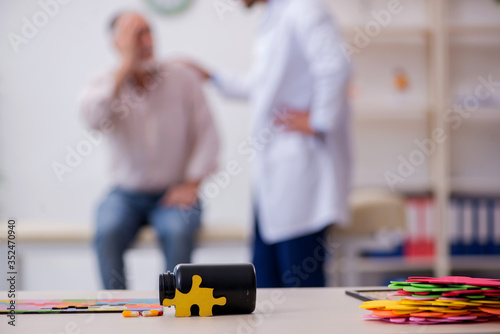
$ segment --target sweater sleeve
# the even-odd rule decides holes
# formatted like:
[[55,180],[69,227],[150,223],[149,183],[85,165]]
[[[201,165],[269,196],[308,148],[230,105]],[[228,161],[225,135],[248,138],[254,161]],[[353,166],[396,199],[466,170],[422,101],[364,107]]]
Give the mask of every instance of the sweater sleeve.
[[192,73],[188,73],[188,88],[191,112],[191,117],[192,139],[193,145],[185,174],[186,181],[198,181],[208,176],[217,169],[219,148],[219,141],[215,124],[211,112],[204,95],[202,88],[202,83],[198,77]]
[[115,83],[112,75],[101,75],[93,80],[80,96],[79,101],[79,108],[81,116],[85,122],[90,128],[98,130],[104,130],[110,126],[115,122],[118,115],[117,113],[113,112],[114,100],[113,95],[115,88]]
[[220,72],[213,75],[212,77],[212,81],[215,86],[223,95],[227,97],[236,99],[245,100],[249,99],[251,90],[252,78],[251,74],[242,75],[238,75]]

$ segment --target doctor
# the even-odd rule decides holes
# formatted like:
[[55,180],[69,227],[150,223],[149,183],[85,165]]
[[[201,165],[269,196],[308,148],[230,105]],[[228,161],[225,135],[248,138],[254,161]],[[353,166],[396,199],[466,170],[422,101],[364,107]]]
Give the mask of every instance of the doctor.
[[[247,7],[252,7],[256,2],[267,3],[267,11],[259,31],[254,68],[250,75],[241,77],[219,73],[211,73],[196,64],[192,64],[205,78],[209,78],[225,96],[250,100],[254,112],[253,123],[254,142],[251,148],[254,152],[254,200],[255,216],[254,259],[259,287],[312,287],[325,285],[323,266],[326,250],[325,231],[332,224],[345,224],[348,218],[348,207],[347,200],[350,187],[351,162],[349,108],[346,92],[350,76],[350,68],[348,60],[342,51],[340,34],[324,5],[318,0],[243,0]],[[251,158],[250,149],[240,145],[240,153]]]

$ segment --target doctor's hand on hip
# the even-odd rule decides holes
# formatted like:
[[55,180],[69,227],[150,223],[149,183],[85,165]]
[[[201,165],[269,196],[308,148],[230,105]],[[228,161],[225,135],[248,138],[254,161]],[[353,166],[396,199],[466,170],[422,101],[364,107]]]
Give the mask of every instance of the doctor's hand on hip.
[[310,125],[310,112],[308,111],[290,110],[286,110],[282,112],[276,117],[275,122],[276,125],[283,127],[284,131],[293,132],[298,132],[307,135],[318,135],[319,133],[314,130]]

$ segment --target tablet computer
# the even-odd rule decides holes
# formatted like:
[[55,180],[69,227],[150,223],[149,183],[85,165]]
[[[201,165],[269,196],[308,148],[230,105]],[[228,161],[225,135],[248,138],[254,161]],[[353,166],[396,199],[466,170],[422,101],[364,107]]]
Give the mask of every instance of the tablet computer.
[[375,289],[347,290],[344,292],[348,295],[358,299],[362,301],[383,300],[398,300],[402,298],[400,297],[389,296],[386,294],[399,291],[395,289],[389,289],[385,288],[383,289]]

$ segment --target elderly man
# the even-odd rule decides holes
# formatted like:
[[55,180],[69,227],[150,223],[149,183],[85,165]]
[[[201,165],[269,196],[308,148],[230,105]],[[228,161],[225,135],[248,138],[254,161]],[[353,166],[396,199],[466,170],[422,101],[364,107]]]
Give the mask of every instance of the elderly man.
[[258,287],[308,287],[325,285],[323,266],[326,251],[331,251],[332,245],[326,245],[325,232],[330,224],[345,224],[348,219],[347,201],[350,185],[351,163],[349,106],[346,92],[350,76],[350,66],[341,48],[340,34],[327,10],[320,0],[242,0],[250,8],[256,3],[262,3],[267,7],[262,24],[258,32],[254,69],[249,75],[241,77],[218,72],[211,73],[196,64],[186,61],[204,77],[211,80],[224,95],[235,98],[249,99],[253,108],[253,131],[255,140],[252,147],[240,146],[240,153],[254,163],[254,187],[255,231],[253,260],[256,268]]
[[106,134],[109,141],[114,187],[99,206],[97,213],[97,228],[95,242],[103,284],[106,289],[125,289],[123,254],[144,224],[151,224],[156,231],[166,260],[167,269],[171,270],[176,264],[190,261],[195,234],[200,225],[201,206],[198,200],[198,188],[203,179],[215,170],[218,150],[218,141],[214,124],[203,94],[198,76],[186,66],[165,62],[159,62],[154,59],[152,34],[148,22],[139,14],[131,12],[118,15],[111,24],[114,44],[120,55],[120,61],[117,68],[96,78],[82,96],[81,113],[87,125]]

